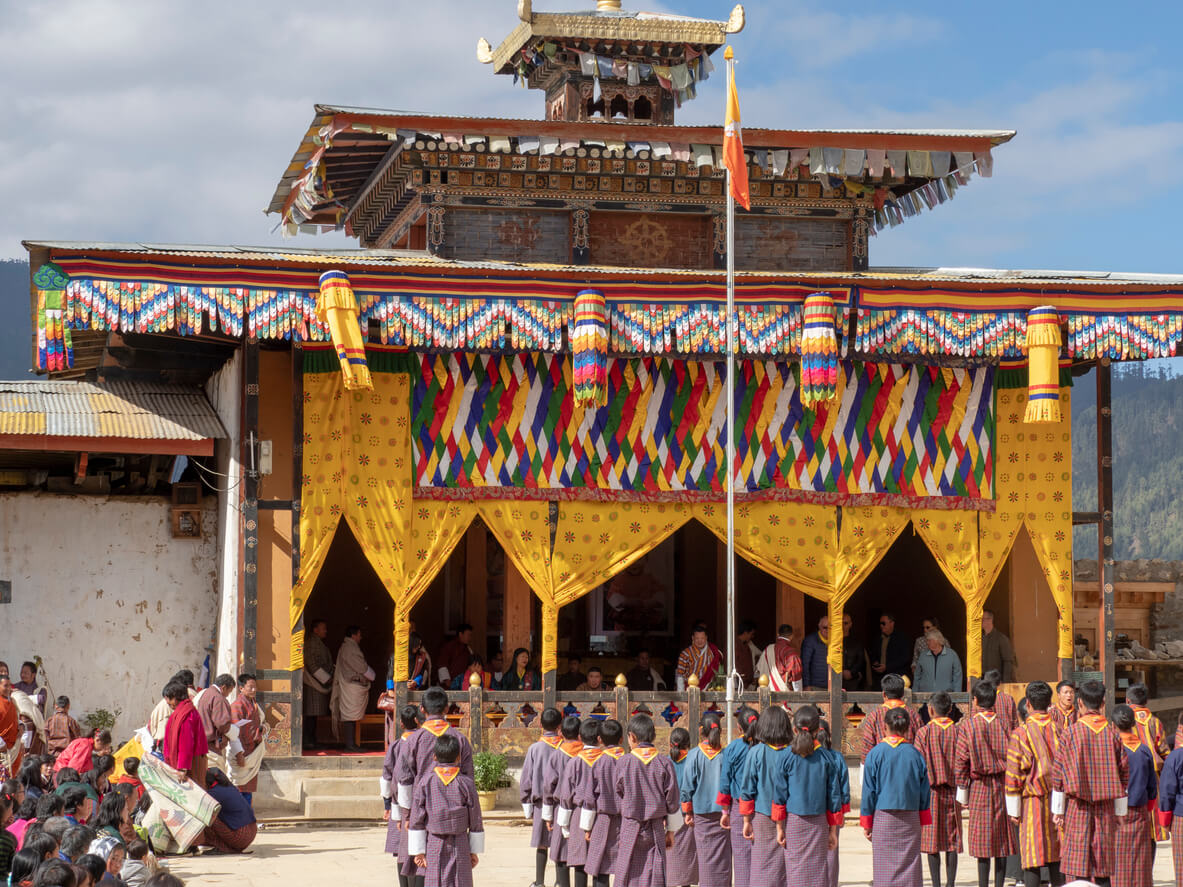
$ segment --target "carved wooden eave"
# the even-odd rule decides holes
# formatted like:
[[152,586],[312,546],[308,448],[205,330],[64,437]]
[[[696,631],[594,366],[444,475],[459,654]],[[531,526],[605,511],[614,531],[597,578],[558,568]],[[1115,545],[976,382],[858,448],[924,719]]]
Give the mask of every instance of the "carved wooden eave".
[[576,40],[668,44],[686,44],[705,47],[709,51],[725,44],[728,34],[737,33],[745,26],[745,15],[742,5],[737,5],[727,21],[715,21],[655,13],[613,12],[561,13],[533,13],[526,3],[524,11],[528,16],[494,50],[483,38],[478,45],[478,60],[492,65],[497,73],[512,72],[512,63],[523,48],[541,41]]

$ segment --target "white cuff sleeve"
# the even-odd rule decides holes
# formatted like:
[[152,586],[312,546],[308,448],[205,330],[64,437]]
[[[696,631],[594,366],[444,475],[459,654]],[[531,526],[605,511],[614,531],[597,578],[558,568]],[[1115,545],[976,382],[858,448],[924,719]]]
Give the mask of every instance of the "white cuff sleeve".
[[956,792],[955,798],[956,802],[964,806],[968,805],[968,788],[963,787],[959,787]]
[[391,781],[381,776],[379,780],[380,786],[380,791],[382,799],[390,799],[392,796],[392,790]]
[[441,684],[447,685],[451,679],[451,675],[449,669],[445,667],[440,667],[438,670],[438,674]]
[[666,830],[670,832],[677,832],[684,824],[683,814],[679,811],[672,813],[667,816],[666,826]]
[[397,822],[402,820],[402,808],[397,803],[393,803],[390,809],[390,819]]
[[570,837],[570,830],[566,827],[562,827],[560,830],[563,838],[568,840]]
[[478,855],[484,853],[485,847],[485,836],[483,832],[469,832],[470,853]]
[[527,819],[532,819],[533,816],[534,806],[532,803],[524,803],[520,806],[522,806],[523,817]]
[[1065,803],[1066,797],[1064,792],[1053,791],[1051,797],[1051,811],[1053,815],[1062,815],[1065,811]]
[[569,827],[572,817],[573,810],[560,806],[557,812],[556,824],[564,828]]
[[579,825],[581,830],[588,833],[593,827],[597,814],[595,809],[582,808],[581,812]]
[[399,784],[397,792],[397,802],[399,806],[409,810],[412,802],[412,786],[408,784]]
[[426,840],[427,834],[426,830],[411,830],[408,834],[408,854],[412,856],[423,854],[426,852]]
[[552,822],[554,818],[554,809],[553,805],[547,804],[544,803],[542,807],[541,819],[546,822]]
[[794,692],[801,692],[803,687],[803,680],[797,680],[792,682],[792,688]]
[[1115,815],[1122,818],[1128,814],[1128,796],[1124,796],[1119,798],[1114,799],[1114,807]]
[[1021,808],[1022,804],[1021,797],[1017,795],[1006,795],[1005,799],[1006,803],[1006,808],[1008,816],[1015,818],[1019,818],[1021,814]]

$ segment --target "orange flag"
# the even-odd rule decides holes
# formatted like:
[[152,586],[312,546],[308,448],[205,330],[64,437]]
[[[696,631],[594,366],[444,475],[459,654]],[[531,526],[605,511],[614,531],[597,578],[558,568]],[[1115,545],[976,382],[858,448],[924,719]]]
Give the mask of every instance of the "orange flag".
[[748,169],[742,141],[740,110],[734,76],[733,53],[729,45],[725,51],[725,57],[728,61],[728,88],[723,149],[723,164],[729,172],[730,192],[736,202],[750,211],[750,203]]

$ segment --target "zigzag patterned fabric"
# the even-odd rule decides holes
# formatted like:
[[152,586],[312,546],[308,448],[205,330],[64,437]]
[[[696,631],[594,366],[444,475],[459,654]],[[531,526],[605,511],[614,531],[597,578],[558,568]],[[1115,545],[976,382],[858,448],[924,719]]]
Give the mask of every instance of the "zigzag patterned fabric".
[[[412,443],[419,497],[590,499],[724,499],[724,363],[644,358],[614,359],[609,363],[607,405],[584,411],[573,404],[571,358],[548,354],[508,355],[421,355],[412,394]],[[802,404],[793,364],[771,361],[740,361],[735,394],[737,496],[741,499],[783,498],[835,503],[993,509],[994,368],[944,369],[915,366],[842,363],[835,400],[810,409]]]

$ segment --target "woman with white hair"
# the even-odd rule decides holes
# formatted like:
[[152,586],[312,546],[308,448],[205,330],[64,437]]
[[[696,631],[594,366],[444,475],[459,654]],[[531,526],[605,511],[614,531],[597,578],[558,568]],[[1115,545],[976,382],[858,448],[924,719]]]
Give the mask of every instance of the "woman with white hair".
[[962,665],[958,655],[950,648],[946,639],[939,629],[934,628],[925,633],[926,650],[918,657],[916,664],[914,687],[915,692],[960,692],[964,689]]

